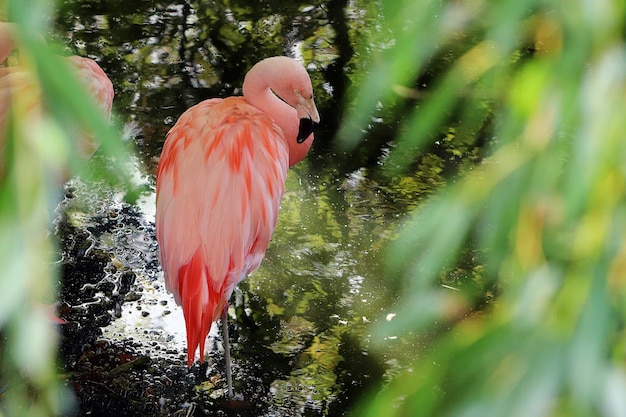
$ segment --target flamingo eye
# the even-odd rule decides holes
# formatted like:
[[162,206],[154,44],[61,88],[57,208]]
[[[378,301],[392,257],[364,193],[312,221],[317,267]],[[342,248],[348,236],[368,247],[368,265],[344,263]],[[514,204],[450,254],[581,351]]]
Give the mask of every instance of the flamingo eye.
[[295,89],[294,92],[296,95],[300,95],[300,93],[298,89]]

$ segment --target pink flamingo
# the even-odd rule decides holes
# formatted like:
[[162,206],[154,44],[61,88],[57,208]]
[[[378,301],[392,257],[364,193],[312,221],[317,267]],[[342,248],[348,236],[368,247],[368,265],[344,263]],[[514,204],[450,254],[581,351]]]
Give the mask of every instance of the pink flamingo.
[[[11,66],[0,69],[0,153],[3,149],[5,131],[4,126],[8,110],[15,97],[20,97],[25,110],[24,116],[29,120],[36,120],[41,117],[43,99],[41,91],[33,73],[27,68],[20,66]],[[106,120],[110,121],[114,91],[112,83],[100,66],[92,59],[76,56],[62,58],[85,89],[94,99],[101,113]],[[17,27],[15,23],[0,22],[0,64],[4,63],[8,56],[16,47],[14,33]],[[74,144],[76,148],[78,155],[88,160],[97,148],[93,136],[87,132],[81,132]],[[0,166],[0,178],[2,175],[2,166]]]
[[199,346],[201,364],[204,359],[204,344],[212,323],[221,315],[225,349],[228,395],[232,398],[232,382],[227,325],[228,301],[236,285],[260,265],[275,227],[288,168],[304,158],[313,141],[312,129],[320,120],[314,101],[311,82],[305,67],[289,57],[272,57],[258,62],[246,75],[243,86],[243,96],[203,101],[184,112],[167,135],[157,172],[156,229],[166,286],[174,295],[176,302],[182,306],[186,325],[188,367],[194,360]]

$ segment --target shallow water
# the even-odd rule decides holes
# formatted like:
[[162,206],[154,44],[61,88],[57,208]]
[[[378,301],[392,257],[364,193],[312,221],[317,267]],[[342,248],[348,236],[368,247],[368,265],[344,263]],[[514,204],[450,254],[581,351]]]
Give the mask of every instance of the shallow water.
[[[186,2],[182,5],[151,1],[66,1],[56,22],[69,51],[97,59],[111,78],[117,91],[114,105],[119,124],[134,122],[141,131],[133,140],[139,154],[130,169],[145,191],[134,205],[123,202],[123,192],[97,184],[70,183],[59,211],[58,227],[64,268],[60,313],[70,324],[64,329],[63,356],[71,373],[80,414],[103,415],[122,397],[128,401],[118,415],[203,415],[332,416],[345,414],[370,389],[383,383],[421,349],[406,334],[373,341],[368,329],[373,322],[393,320],[400,284],[384,271],[385,244],[395,236],[397,222],[429,186],[382,185],[368,176],[367,160],[385,157],[378,141],[347,164],[345,156],[333,150],[333,139],[347,80],[332,65],[347,64],[345,49],[337,45],[344,24],[362,25],[354,8],[338,24],[332,15],[342,3],[256,2]],[[312,77],[322,121],[310,157],[290,171],[276,231],[260,269],[239,285],[231,300],[230,322],[236,401],[225,403],[221,333],[214,325],[207,343],[207,367],[186,368],[184,324],[181,310],[164,288],[154,236],[154,173],[166,132],[185,109],[203,99],[237,94],[245,71],[253,63],[266,56],[293,53],[304,58]]]

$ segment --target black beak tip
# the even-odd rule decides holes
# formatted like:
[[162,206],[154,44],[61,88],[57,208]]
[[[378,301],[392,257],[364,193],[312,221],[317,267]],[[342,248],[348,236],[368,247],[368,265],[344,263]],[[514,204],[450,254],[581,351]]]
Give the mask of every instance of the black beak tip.
[[318,124],[319,123],[313,122],[309,117],[300,119],[298,135],[297,136],[297,143],[301,144],[308,138]]

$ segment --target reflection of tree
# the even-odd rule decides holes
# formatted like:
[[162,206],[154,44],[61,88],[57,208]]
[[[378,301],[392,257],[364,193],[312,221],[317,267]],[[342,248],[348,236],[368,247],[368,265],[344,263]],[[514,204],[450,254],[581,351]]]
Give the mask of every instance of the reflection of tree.
[[[238,323],[233,334],[239,335],[238,360],[248,361],[256,357],[269,367],[261,377],[271,384],[274,399],[271,407],[282,408],[314,407],[319,410],[314,415],[339,415],[363,393],[354,387],[363,388],[379,382],[384,371],[377,357],[367,355],[368,348],[361,338],[370,321],[375,321],[393,293],[393,287],[380,279],[381,249],[390,237],[388,230],[392,216],[373,219],[370,205],[358,204],[348,208],[344,215],[346,222],[338,223],[332,203],[336,190],[312,185],[297,192],[289,192],[284,199],[280,220],[262,268],[241,285],[246,302],[238,310]],[[294,190],[307,168],[297,167],[290,177],[287,189]]]

